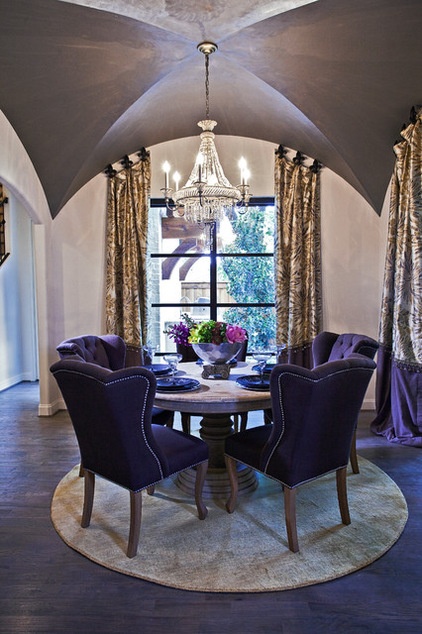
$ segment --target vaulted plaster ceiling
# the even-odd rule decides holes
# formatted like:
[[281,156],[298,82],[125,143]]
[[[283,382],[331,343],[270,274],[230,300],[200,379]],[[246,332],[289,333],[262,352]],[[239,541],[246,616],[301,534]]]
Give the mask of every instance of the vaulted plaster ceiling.
[[195,48],[203,39],[217,42],[219,49],[210,59],[211,117],[217,120],[216,134],[249,137],[287,146],[319,160],[354,187],[380,213],[394,162],[392,147],[414,104],[422,103],[422,0],[152,0],[0,0],[1,31],[0,42],[0,107],[19,136],[32,161],[46,193],[53,217],[86,182],[123,156],[165,141],[198,135],[197,121],[204,117],[204,58]]

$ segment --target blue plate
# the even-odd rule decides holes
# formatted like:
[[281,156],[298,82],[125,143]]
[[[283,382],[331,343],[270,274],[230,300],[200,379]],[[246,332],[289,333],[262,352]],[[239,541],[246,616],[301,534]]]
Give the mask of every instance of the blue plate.
[[259,375],[244,375],[236,379],[236,383],[242,388],[247,389],[258,391],[270,391],[269,376],[264,375],[262,381]]
[[145,368],[153,372],[156,376],[160,376],[169,374],[172,372],[171,371],[170,367],[166,364],[154,364],[150,365],[146,365]]
[[164,392],[173,392],[190,391],[198,389],[200,386],[200,382],[194,379],[188,378],[178,378],[176,377],[173,381],[172,378],[161,378],[157,379],[157,391]]

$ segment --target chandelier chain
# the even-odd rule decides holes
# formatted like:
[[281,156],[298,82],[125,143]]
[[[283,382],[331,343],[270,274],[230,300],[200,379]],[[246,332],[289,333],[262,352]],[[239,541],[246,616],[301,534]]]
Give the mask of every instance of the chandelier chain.
[[206,117],[207,121],[210,118],[209,113],[209,54],[205,54],[205,86],[206,108]]
[[238,161],[241,172],[241,184],[234,188],[226,177],[220,163],[214,141],[213,129],[218,123],[210,119],[209,56],[219,48],[212,42],[205,41],[198,45],[197,49],[205,55],[205,105],[206,109],[205,120],[199,121],[198,126],[202,129],[200,146],[196,161],[185,185],[179,189],[180,175],[175,171],[174,178],[176,184],[175,191],[169,187],[169,176],[170,166],[167,161],[163,166],[165,177],[165,185],[162,190],[166,203],[167,210],[177,217],[184,217],[187,221],[203,226],[206,246],[211,242],[213,229],[225,215],[232,217],[237,207],[241,214],[245,213],[249,205],[249,201],[251,196],[247,180],[249,175],[245,159]]

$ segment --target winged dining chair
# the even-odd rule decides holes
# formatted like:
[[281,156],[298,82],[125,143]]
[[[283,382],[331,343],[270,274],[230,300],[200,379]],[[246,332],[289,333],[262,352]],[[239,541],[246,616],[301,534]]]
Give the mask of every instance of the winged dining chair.
[[[366,335],[354,333],[345,333],[339,334],[327,331],[323,331],[316,336],[313,342],[312,346],[313,366],[315,367],[329,361],[347,358],[352,354],[356,353],[364,355],[373,360],[379,347],[378,342]],[[359,467],[356,446],[356,438],[357,418],[351,448],[350,460],[352,469],[355,474],[359,473]]]
[[94,498],[95,476],[98,475],[129,490],[130,494],[130,525],[127,556],[131,558],[137,554],[141,522],[142,492],[145,488],[151,495],[156,483],[190,467],[196,467],[195,499],[199,518],[204,519],[208,513],[202,499],[202,491],[208,463],[208,446],[200,439],[165,426],[152,424],[152,410],[156,387],[156,378],[152,372],[142,367],[132,367],[114,371],[94,364],[72,360],[61,360],[52,365],[50,369],[56,380],[66,403],[79,445],[84,473],[84,500],[81,527],[89,527]]
[[363,355],[354,354],[346,359],[329,362],[311,370],[290,364],[282,364],[275,366],[271,373],[270,383],[273,417],[273,423],[252,428],[227,437],[225,445],[225,456],[232,491],[225,507],[230,514],[235,510],[238,488],[236,462],[240,462],[280,482],[284,489],[285,516],[289,548],[293,553],[299,550],[296,521],[296,489],[301,485],[331,472],[336,472],[337,492],[342,523],[350,524],[347,495],[346,474],[355,422],[376,363]]
[[[323,331],[317,335],[313,341],[312,345],[313,367],[317,366],[330,361],[346,358],[352,354],[358,353],[373,359],[378,349],[379,345],[375,340],[366,335],[354,333],[345,333],[339,334],[327,331]],[[351,448],[350,459],[352,470],[355,474],[359,473],[359,469],[356,446],[356,438],[357,418]],[[264,413],[264,419],[267,424],[272,422],[272,411],[267,409]],[[246,425],[240,428],[245,429]]]
[[[112,370],[122,369],[128,365],[128,350],[125,341],[119,336],[114,334],[100,335],[102,336],[87,334],[68,339],[61,342],[56,349],[61,359],[73,359],[93,363]],[[172,428],[174,419],[174,412],[155,407],[154,406],[152,415],[154,424],[166,425]],[[132,365],[143,365],[140,363],[135,363]],[[142,357],[138,355],[140,362]]]

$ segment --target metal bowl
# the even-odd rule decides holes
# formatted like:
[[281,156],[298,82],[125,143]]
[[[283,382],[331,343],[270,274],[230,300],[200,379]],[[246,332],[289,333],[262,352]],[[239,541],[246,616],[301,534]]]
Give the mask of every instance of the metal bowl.
[[242,342],[238,342],[236,343],[224,343],[220,344],[202,343],[193,343],[192,346],[198,357],[208,364],[212,365],[227,364],[231,361],[234,360],[242,348]]

